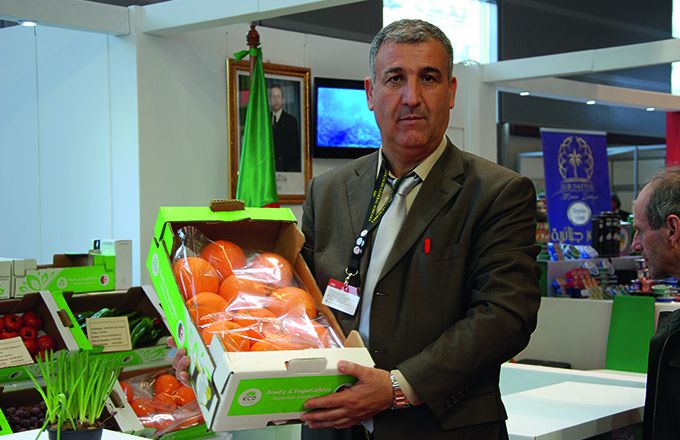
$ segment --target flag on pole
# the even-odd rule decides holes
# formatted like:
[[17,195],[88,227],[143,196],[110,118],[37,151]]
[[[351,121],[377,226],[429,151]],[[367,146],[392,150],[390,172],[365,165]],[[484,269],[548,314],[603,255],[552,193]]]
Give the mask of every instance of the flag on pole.
[[249,99],[247,106],[244,126],[243,143],[241,149],[236,195],[237,199],[243,200],[246,207],[259,207],[278,203],[278,198],[276,186],[275,162],[273,138],[265,80],[262,63],[262,52],[260,48],[252,48],[237,53],[233,56],[240,60],[247,55],[254,59],[251,75]]

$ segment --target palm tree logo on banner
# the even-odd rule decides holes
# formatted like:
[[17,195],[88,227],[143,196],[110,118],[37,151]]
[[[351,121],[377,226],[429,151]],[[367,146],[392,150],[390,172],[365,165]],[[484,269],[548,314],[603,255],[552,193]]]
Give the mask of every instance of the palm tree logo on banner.
[[592,151],[589,145],[583,138],[576,136],[569,136],[564,139],[559,148],[558,155],[558,166],[560,175],[564,181],[579,182],[590,182],[593,176],[594,164],[594,160]]

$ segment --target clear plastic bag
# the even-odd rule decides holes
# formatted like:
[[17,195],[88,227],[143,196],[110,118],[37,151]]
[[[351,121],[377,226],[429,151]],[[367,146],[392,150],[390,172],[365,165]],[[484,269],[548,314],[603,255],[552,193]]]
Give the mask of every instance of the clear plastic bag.
[[130,377],[120,383],[133,410],[140,420],[143,426],[155,429],[156,436],[205,423],[192,388],[181,384],[176,378],[171,368],[148,373],[144,373]]
[[245,250],[236,244],[226,240],[211,241],[195,227],[181,228],[178,234],[182,242],[175,254],[173,269],[179,287],[185,299],[190,316],[199,329],[205,343],[209,344],[214,336],[218,337],[227,351],[259,351],[341,347],[341,340],[331,327],[327,318],[319,311],[315,300],[298,279],[290,262],[274,252]]

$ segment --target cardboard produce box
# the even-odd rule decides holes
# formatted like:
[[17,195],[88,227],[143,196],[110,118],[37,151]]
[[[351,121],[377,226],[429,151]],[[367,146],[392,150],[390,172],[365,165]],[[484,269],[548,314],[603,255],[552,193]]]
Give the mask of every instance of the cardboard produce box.
[[[166,338],[170,334],[164,322],[158,309],[154,306],[146,292],[151,286],[133,287],[123,292],[110,292],[73,295],[69,293],[54,292],[54,300],[57,305],[60,317],[67,327],[80,348],[85,350],[92,349],[92,345],[85,331],[78,321],[78,315],[87,316],[87,312],[101,312],[106,309],[114,313],[105,314],[105,317],[124,317],[120,314],[124,311],[135,314],[128,317],[128,321],[118,337],[110,336],[114,332],[108,332],[106,326],[101,329],[109,334],[108,341],[114,344],[119,342],[128,343],[124,338],[128,337],[132,348],[117,349],[113,347],[109,350],[100,354],[104,356],[116,357],[123,366],[137,365],[160,361],[170,364],[168,356],[170,349],[166,342]],[[136,323],[140,325],[139,330],[141,332],[137,338],[141,343],[136,346],[132,346],[136,336],[134,331],[136,327]],[[154,340],[143,343],[143,339],[148,332],[153,332]],[[149,326],[149,320],[155,323]],[[149,319],[142,323],[145,318]]]
[[271,251],[283,256],[292,266],[303,288],[313,297],[317,308],[326,316],[337,336],[343,333],[328,308],[321,304],[322,295],[300,253],[304,239],[297,227],[295,215],[288,209],[264,208],[244,208],[233,202],[228,202],[227,211],[214,211],[206,207],[161,207],[159,212],[147,261],[147,266],[173,335],[179,346],[186,348],[192,362],[189,371],[199,404],[209,429],[219,431],[259,428],[272,424],[296,422],[304,412],[303,403],[310,398],[332,393],[354,383],[356,379],[339,373],[336,366],[339,360],[346,360],[369,366],[375,365],[359,338],[348,338],[343,348],[320,348],[300,350],[245,352],[230,352],[225,350],[219,338],[212,338],[212,342],[206,347],[184,304],[184,300],[173,275],[172,258],[181,243],[177,233],[182,227],[195,226],[211,240],[229,240],[246,250]]
[[[44,419],[45,409],[45,405],[40,405],[43,400],[38,391],[32,388],[14,390],[6,389],[0,389],[0,435],[10,434],[26,430],[39,429],[42,425],[39,416]],[[21,407],[25,407],[21,414],[16,414],[15,410]],[[35,408],[36,416],[31,413],[31,408]],[[35,421],[31,417],[36,417]]]
[[12,295],[12,289],[13,283],[12,276],[13,264],[12,259],[0,258],[0,299],[9,299]]
[[[68,328],[64,325],[58,315],[58,307],[50,292],[42,291],[37,293],[31,293],[19,298],[0,301],[0,315],[5,316],[9,314],[15,314],[20,316],[29,311],[35,312],[42,322],[41,333],[45,333],[54,339],[55,351],[64,349],[72,351],[79,349],[75,339]],[[17,357],[15,350],[0,349],[0,363],[11,364],[0,369],[0,383],[29,380],[26,369],[30,370],[33,375],[37,377],[41,375],[37,363],[11,365]],[[16,341],[17,337],[0,341],[0,343],[7,343],[10,339]]]
[[[176,440],[207,439],[216,437],[215,433],[208,430],[205,423],[200,423],[186,428],[182,428],[159,435],[156,428],[160,428],[160,421],[151,424],[159,426],[146,428],[135,412],[131,404],[136,399],[148,399],[149,394],[139,394],[135,387],[139,387],[139,381],[134,380],[141,375],[165,373],[170,370],[166,367],[160,368],[148,368],[131,371],[123,371],[116,382],[109,403],[113,406],[109,409],[117,414],[116,420],[122,432],[145,438],[154,438],[160,440]],[[186,416],[187,410],[182,410],[179,405],[174,408],[168,407],[164,409],[162,405],[151,412],[166,413],[178,417]],[[127,383],[131,393],[129,402],[121,385],[123,381]],[[192,420],[180,419],[176,423],[186,423],[194,420],[195,415],[192,411]],[[146,420],[147,425],[158,416],[149,414],[150,418]],[[151,394],[153,386],[148,381],[147,392]],[[158,420],[167,420],[168,416],[164,416]]]
[[107,245],[104,253],[99,249],[95,249],[85,254],[58,254],[53,256],[53,265],[37,265],[35,260],[15,260],[13,271],[13,290],[14,296],[21,296],[27,293],[41,290],[58,291],[85,292],[122,290],[131,287],[131,240],[116,240],[114,244]]
[[[21,427],[17,429],[16,426],[21,424],[20,420],[11,420],[14,415],[9,413],[8,409],[12,408],[16,409],[20,407],[31,408],[36,406],[39,410],[43,400],[38,391],[34,388],[22,388],[10,389],[9,387],[4,389],[0,388],[0,436],[13,433],[20,432]],[[122,427],[120,421],[121,419],[125,424],[125,410],[117,395],[112,392],[105,404],[105,408],[102,414],[102,420],[106,420],[105,424],[105,428],[111,430],[121,431]],[[24,414],[20,419],[30,419],[23,423],[30,426],[23,427],[27,430],[39,429],[43,424],[35,425],[35,422],[31,423],[30,417]],[[15,430],[11,430],[11,425],[15,425]],[[47,438],[46,432],[41,438]]]

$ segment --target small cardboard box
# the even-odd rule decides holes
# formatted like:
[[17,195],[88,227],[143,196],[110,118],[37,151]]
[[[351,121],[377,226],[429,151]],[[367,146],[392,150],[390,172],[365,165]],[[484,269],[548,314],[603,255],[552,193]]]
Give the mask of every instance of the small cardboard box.
[[124,371],[120,374],[119,379],[115,384],[107,406],[110,412],[116,411],[116,420],[122,432],[141,437],[150,438],[157,438],[160,440],[182,440],[205,439],[212,438],[216,436],[214,432],[208,431],[205,422],[191,427],[182,429],[164,434],[159,437],[153,428],[146,428],[137,416],[131,406],[127,401],[124,391],[120,385],[120,381],[127,381],[132,377],[142,374],[156,372],[160,370],[166,371],[167,367],[159,368],[148,368],[132,371],[128,370]]
[[[139,311],[144,316],[156,318],[162,322],[161,315],[158,310],[152,303],[146,292],[152,286],[134,287],[122,292],[110,292],[73,295],[56,291],[53,295],[58,308],[58,312],[63,322],[67,327],[80,348],[86,350],[92,348],[85,332],[83,332],[76,320],[76,314],[88,311],[96,311],[105,307],[133,311]],[[122,366],[137,365],[166,360],[168,366],[170,362],[168,355],[171,349],[165,342],[170,333],[163,322],[163,333],[155,345],[123,351],[102,353],[99,355],[118,358]]]
[[214,211],[206,207],[161,207],[155,227],[153,240],[147,262],[147,266],[173,335],[179,346],[186,348],[192,363],[189,371],[199,404],[209,428],[214,431],[260,428],[272,424],[296,422],[304,412],[303,403],[310,398],[332,393],[356,382],[354,377],[339,374],[336,365],[339,360],[347,360],[368,366],[374,365],[369,353],[360,342],[360,338],[348,338],[344,348],[337,348],[260,352],[226,352],[218,338],[213,338],[209,348],[205,346],[187,311],[173,275],[172,257],[180,244],[177,231],[184,226],[195,226],[211,240],[222,239],[232,241],[246,250],[263,250],[277,252],[291,263],[304,288],[314,297],[318,307],[330,321],[338,336],[342,333],[330,310],[320,303],[322,296],[309,270],[300,254],[304,239],[296,225],[296,218],[289,209],[264,208],[244,208],[229,201],[229,211]]
[[[35,406],[44,401],[38,391],[32,388],[16,389],[12,389],[9,387],[5,389],[0,388],[0,435],[7,435],[13,433],[8,418],[10,417],[5,413],[9,407],[17,408],[22,406],[29,407]],[[26,429],[37,429],[41,426],[35,427],[31,426]]]
[[12,297],[12,279],[13,261],[10,259],[0,258],[0,299],[6,299]]
[[[58,316],[57,309],[57,305],[50,292],[45,291],[41,291],[37,293],[31,293],[19,298],[2,301],[0,301],[0,315],[4,315],[12,313],[21,315],[22,313],[30,310],[36,312],[43,322],[42,330],[54,338],[56,342],[56,350],[66,349],[71,351],[78,350],[78,346],[73,336],[67,327],[61,321]],[[30,370],[33,375],[37,377],[41,375],[37,363],[33,364],[13,367],[0,368],[0,383],[10,382],[30,379],[26,372],[26,368]],[[1,351],[0,356],[5,355]]]
[[[36,405],[43,401],[42,397],[35,388],[18,388],[12,389],[8,387],[4,389],[0,388],[0,436],[13,433],[4,411],[9,407],[30,406]],[[121,415],[124,413],[124,406],[120,401],[119,397],[112,392],[105,404],[105,408],[102,415],[102,419],[107,421],[107,428],[122,431],[120,420],[125,418]],[[46,438],[48,434],[44,434],[41,438]]]
[[86,254],[58,254],[53,256],[53,265],[36,265],[34,260],[24,260],[20,265],[18,261],[14,261],[14,297],[41,290],[81,292],[109,291],[126,289],[131,286],[131,240],[119,240],[118,246],[114,246],[112,252],[120,252],[116,254],[103,254],[98,248]]

